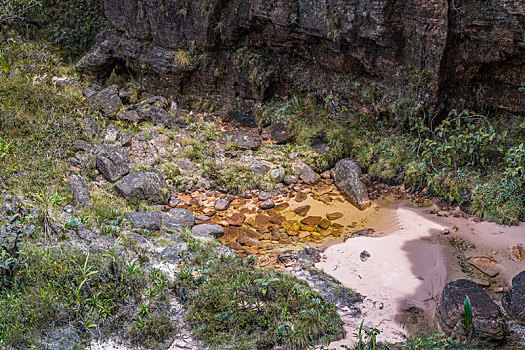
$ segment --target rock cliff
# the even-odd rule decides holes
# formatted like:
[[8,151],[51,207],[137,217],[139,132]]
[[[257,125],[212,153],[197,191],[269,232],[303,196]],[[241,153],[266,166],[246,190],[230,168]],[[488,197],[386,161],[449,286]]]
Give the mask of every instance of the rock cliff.
[[525,6],[521,0],[254,0],[105,0],[108,28],[99,35],[96,46],[78,64],[78,71],[104,78],[116,67],[125,67],[143,75],[143,87],[153,93],[195,95],[209,94],[252,101],[257,101],[290,91],[311,91],[316,89],[343,92],[348,71],[393,84],[407,70],[425,74],[427,89],[422,99],[441,109],[471,107],[499,107],[515,112],[525,112],[525,103],[517,88],[525,79]]

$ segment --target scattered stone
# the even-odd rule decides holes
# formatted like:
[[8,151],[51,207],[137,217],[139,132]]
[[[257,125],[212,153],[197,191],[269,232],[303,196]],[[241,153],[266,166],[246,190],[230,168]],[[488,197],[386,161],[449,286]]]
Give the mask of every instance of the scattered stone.
[[232,141],[239,149],[246,150],[251,150],[256,149],[261,145],[261,141],[260,137],[252,133],[242,131],[238,131],[240,132],[235,133],[232,139]]
[[505,309],[509,315],[523,325],[525,325],[525,271],[522,271],[517,275],[513,277],[512,281],[512,285],[510,289],[504,293],[502,300],[502,304]]
[[465,296],[469,296],[473,311],[472,325],[474,330],[474,337],[483,342],[500,343],[505,339],[506,333],[506,326],[499,308],[490,298],[488,294],[477,284],[469,280],[462,279],[446,284],[437,305],[437,318],[441,327],[447,334],[451,334],[455,332],[466,332],[462,326],[462,314],[464,314],[464,304]]
[[246,218],[246,217],[244,214],[240,213],[235,213],[227,219],[227,223],[232,226],[242,226]]
[[288,185],[295,184],[298,182],[298,177],[296,175],[288,174],[284,176],[283,183],[288,186]]
[[263,138],[267,139],[274,142],[278,144],[285,144],[291,141],[292,137],[290,132],[284,123],[276,123],[264,128],[262,134]]
[[195,223],[195,214],[191,211],[186,209],[178,208],[173,208],[166,212],[161,212],[161,216],[164,221],[172,225],[179,225],[182,227],[192,227]]
[[92,145],[85,141],[81,140],[74,140],[73,145],[73,151],[76,152],[88,152],[93,148]]
[[301,224],[313,227],[317,226],[322,220],[322,217],[318,216],[308,216],[300,221],[301,223]]
[[161,173],[156,170],[145,170],[138,172],[132,173],[125,176],[115,183],[115,187],[120,194],[128,201],[137,200],[146,200],[155,204],[167,202],[167,185]]
[[326,170],[328,171],[326,171],[321,174],[321,178],[324,179],[330,179],[331,175],[330,176],[330,171]]
[[104,138],[104,142],[107,143],[115,143],[117,139],[120,132],[119,128],[113,125],[110,125],[110,126],[106,128],[106,132]]
[[120,134],[119,133],[117,140],[122,147],[130,147],[132,143],[133,136],[131,133],[127,132],[128,133]]
[[261,162],[260,162],[255,161],[250,163],[250,167],[251,167],[254,173],[255,177],[261,177],[265,175],[270,171],[271,167],[268,165]]
[[322,219],[321,222],[319,222],[318,226],[323,229],[325,230],[329,228],[331,224],[331,222],[330,221],[326,219]]
[[317,174],[312,170],[310,166],[301,161],[295,161],[292,165],[292,169],[299,175],[302,181],[309,185],[316,185],[319,181],[320,183],[320,178],[318,174]]
[[516,261],[521,261],[525,260],[525,248],[524,250],[523,245],[520,244],[510,248],[511,252],[511,254]]
[[335,220],[339,219],[343,217],[343,213],[337,212],[333,212],[335,213],[330,213],[326,214],[327,219],[332,221]]
[[97,155],[96,160],[96,165],[101,174],[109,181],[113,182],[118,180],[123,176],[129,173],[131,160],[126,150],[118,146],[114,146],[100,145],[93,151]]
[[473,256],[468,259],[469,264],[470,264],[485,274],[491,277],[494,277],[498,275],[500,271],[499,263],[494,259],[490,257],[486,256]]
[[373,231],[372,229],[365,229],[358,231],[352,234],[351,237],[351,238],[364,237],[368,237],[372,235]]
[[182,119],[183,118],[172,116],[168,111],[156,106],[154,106],[147,109],[143,110],[141,114],[143,115],[145,119],[151,120],[154,125],[160,125],[168,129],[183,128],[187,126],[187,122]]
[[139,114],[137,110],[131,107],[118,114],[118,119],[133,122],[139,122],[145,120],[145,119],[144,115],[140,114]]
[[245,236],[242,236],[237,238],[237,242],[243,245],[254,247],[257,246],[261,246],[262,244],[263,243],[254,238],[249,237]]
[[215,202],[214,206],[215,210],[222,211],[224,211],[228,209],[230,205],[230,201],[229,201],[225,199],[217,199]]
[[121,108],[123,108],[123,104],[119,96],[119,90],[116,85],[112,85],[100,91],[94,93],[85,99],[90,107],[101,112],[104,116],[109,118],[114,117]]
[[1,210],[8,215],[14,215],[18,214],[22,216],[26,216],[29,212],[23,202],[18,196],[9,193],[3,194]]
[[272,197],[271,193],[263,191],[259,193],[258,198],[259,201],[266,201],[271,199]]
[[285,178],[286,174],[284,169],[282,168],[275,168],[270,171],[270,178],[276,183],[282,183]]
[[176,264],[182,262],[184,259],[184,255],[187,254],[187,245],[182,243],[175,247],[168,247],[163,250],[160,254],[162,260],[165,261]]
[[225,231],[223,227],[217,224],[201,224],[193,227],[192,230],[193,235],[199,236],[202,237],[206,237],[210,236],[219,237],[223,236]]
[[275,207],[275,203],[271,200],[267,200],[265,201],[260,203],[259,206],[261,209],[266,210],[271,209]]
[[363,180],[362,172],[360,167],[354,160],[347,158],[339,161],[331,172],[333,178],[337,186],[350,201],[353,204],[359,209],[363,210],[371,205],[371,202],[368,196],[367,190]]
[[365,250],[360,253],[360,260],[364,262],[366,262],[371,256],[371,254],[366,250]]
[[297,202],[301,202],[307,199],[307,195],[305,193],[301,192],[297,192],[295,197],[295,201]]
[[236,241],[231,241],[229,242],[228,243],[228,247],[235,250],[241,250],[244,248]]
[[161,216],[159,211],[144,211],[140,212],[129,212],[125,214],[125,217],[132,223],[133,227],[140,229],[146,229],[152,231],[156,231],[160,230],[162,221]]
[[311,208],[311,206],[309,205],[304,205],[297,207],[294,211],[297,215],[304,216],[306,216],[308,212]]
[[276,205],[274,209],[277,211],[281,211],[289,207],[290,205],[289,203],[285,202],[277,204]]
[[446,235],[450,234],[450,230],[447,228],[446,227],[443,231],[443,234]]
[[84,178],[80,175],[72,174],[69,178],[69,182],[70,186],[73,196],[73,200],[72,204],[75,206],[86,207],[91,205],[91,201],[89,193],[88,185]]

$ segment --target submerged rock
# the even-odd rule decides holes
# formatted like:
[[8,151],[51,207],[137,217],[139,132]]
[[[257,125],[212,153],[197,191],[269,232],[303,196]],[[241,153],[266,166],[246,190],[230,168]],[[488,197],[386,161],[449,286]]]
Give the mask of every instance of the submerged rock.
[[115,187],[120,194],[128,201],[137,200],[146,200],[155,203],[164,203],[167,199],[167,185],[165,180],[160,172],[156,170],[146,170],[133,173],[127,175],[115,183]]
[[510,289],[505,292],[502,299],[502,304],[505,309],[509,315],[523,325],[525,325],[525,271],[523,271],[517,275],[513,277],[512,281],[512,285]]
[[[467,295],[470,299],[473,312],[472,324],[474,331],[473,335],[479,342],[496,343],[501,343],[505,338],[507,329],[501,312],[499,308],[484,290],[477,284],[469,280],[462,279],[446,284],[443,290],[437,306],[437,317],[439,324],[443,330],[448,334],[459,331],[463,331],[462,320],[462,314],[464,314],[464,302]],[[456,327],[459,323],[459,329]]]
[[352,159],[347,158],[339,161],[331,172],[333,179],[338,187],[352,204],[353,204],[358,208],[362,210],[370,206],[371,204],[366,187],[364,183],[360,166]]

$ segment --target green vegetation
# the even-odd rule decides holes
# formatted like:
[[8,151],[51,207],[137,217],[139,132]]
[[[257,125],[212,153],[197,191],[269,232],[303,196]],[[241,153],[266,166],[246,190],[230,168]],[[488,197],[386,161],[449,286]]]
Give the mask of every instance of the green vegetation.
[[[0,260],[0,345],[24,349],[44,343],[46,334],[54,329],[72,325],[83,340],[116,332],[129,336],[134,341],[156,347],[170,337],[175,327],[169,319],[168,310],[164,307],[169,297],[169,283],[166,277],[157,270],[148,270],[139,263],[122,260],[117,253],[118,240],[108,253],[86,252],[69,244],[60,244],[40,246],[34,243],[43,232],[31,216],[21,218],[17,215],[10,218],[2,217],[0,221],[0,232],[3,248]],[[18,249],[15,241],[24,241],[23,247]]]
[[0,9],[0,25],[3,29],[0,33],[1,42],[7,39],[11,30],[22,35],[27,39],[36,40],[45,40],[57,47],[61,48],[60,55],[68,59],[77,58],[89,49],[93,43],[96,36],[105,25],[106,21],[104,15],[103,0],[56,1],[52,0],[3,0]]
[[269,102],[258,110],[257,118],[262,127],[277,122],[285,122],[291,129],[296,145],[328,144],[330,150],[326,154],[308,155],[305,160],[317,170],[322,172],[333,166],[337,160],[346,157],[353,157],[374,180],[392,184],[403,184],[413,190],[445,198],[451,204],[458,205],[486,220],[514,225],[525,219],[525,145],[525,123],[517,116],[505,114],[484,115],[468,111],[453,111],[439,123],[432,110],[426,110],[423,102],[418,102],[416,97],[424,94],[425,75],[407,71],[405,87],[388,109],[380,103],[379,96],[382,92],[377,84],[371,83],[366,87],[363,81],[354,83],[362,95],[360,102],[374,105],[381,113],[367,111],[366,115],[348,107],[344,99],[325,94],[323,99],[293,97],[287,100]]
[[321,341],[325,343],[344,335],[341,322],[333,305],[324,301],[320,295],[310,290],[305,282],[290,276],[277,273],[271,270],[264,270],[255,267],[255,259],[252,255],[246,261],[232,255],[217,255],[217,243],[205,243],[189,239],[189,247],[195,258],[180,270],[177,281],[177,291],[186,302],[188,310],[188,320],[195,328],[196,334],[206,342],[213,346],[227,343],[238,349],[264,348],[279,344],[287,349],[302,349]]

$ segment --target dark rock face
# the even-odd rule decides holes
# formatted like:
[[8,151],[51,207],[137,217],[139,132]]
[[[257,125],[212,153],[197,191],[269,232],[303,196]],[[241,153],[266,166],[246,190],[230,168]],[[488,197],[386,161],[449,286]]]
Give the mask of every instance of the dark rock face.
[[167,185],[165,180],[160,172],[156,170],[146,170],[133,173],[127,175],[115,183],[115,187],[120,194],[128,201],[135,200],[146,200],[155,203],[164,203],[167,199],[167,192],[166,194]]
[[97,155],[96,162],[97,168],[104,177],[109,181],[113,182],[119,179],[123,176],[129,173],[130,169],[131,160],[126,150],[125,151],[122,147],[102,145],[93,151]]
[[437,306],[437,315],[438,321],[442,329],[449,334],[453,332],[459,322],[461,328],[465,296],[469,296],[473,311],[473,318],[472,322],[474,329],[474,337],[482,342],[499,343],[505,339],[506,333],[506,325],[499,307],[494,303],[486,292],[477,284],[468,280],[461,279],[456,281],[448,283],[444,288],[440,299]]
[[509,315],[515,319],[522,324],[525,325],[525,271],[523,271],[515,276],[512,281],[512,287],[507,291],[505,293],[502,299],[503,306]]
[[143,212],[130,212],[125,214],[125,217],[133,223],[133,227],[141,229],[146,229],[152,231],[156,231],[160,229],[161,225],[161,216],[159,211],[147,211]]
[[89,206],[91,203],[89,192],[88,185],[84,178],[79,175],[74,174],[69,177],[70,188],[73,194],[73,205],[78,206]]
[[371,204],[366,187],[363,181],[362,171],[359,165],[351,159],[347,158],[339,161],[331,172],[331,174],[336,184],[347,198],[358,208],[362,210],[366,208]]
[[[98,36],[97,46],[78,63],[79,72],[106,77],[116,65],[126,62],[130,68],[142,74],[145,89],[166,95],[204,93],[219,94],[233,98],[260,100],[282,90],[301,88],[337,81],[338,77],[326,79],[328,74],[351,70],[396,80],[399,72],[413,67],[418,71],[428,73],[430,90],[428,100],[436,106],[444,104],[449,108],[466,107],[482,95],[488,106],[503,106],[510,110],[525,111],[522,97],[516,89],[525,78],[525,31],[525,12],[522,0],[464,1],[456,3],[446,0],[381,0],[372,2],[363,0],[333,0],[323,1],[301,0],[280,1],[244,0],[239,1],[199,0],[188,2],[174,2],[170,0],[104,0],[109,28]],[[207,54],[206,63],[194,57],[187,61],[176,59],[180,49],[188,51],[189,42]],[[290,70],[291,57],[310,63],[306,67],[299,65]],[[246,52],[246,46],[260,50],[243,62],[253,52]],[[247,63],[252,57],[258,73]],[[307,74],[295,75],[299,69]]]
[[113,85],[99,92],[94,93],[85,99],[93,109],[100,110],[103,115],[110,118],[115,116],[119,110],[124,106],[119,96],[119,88],[115,85]]

